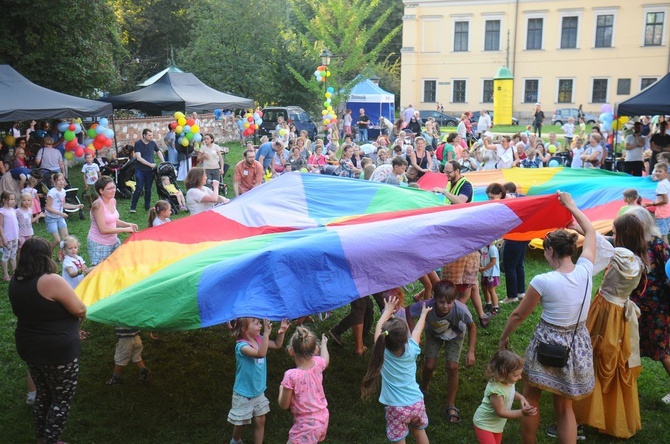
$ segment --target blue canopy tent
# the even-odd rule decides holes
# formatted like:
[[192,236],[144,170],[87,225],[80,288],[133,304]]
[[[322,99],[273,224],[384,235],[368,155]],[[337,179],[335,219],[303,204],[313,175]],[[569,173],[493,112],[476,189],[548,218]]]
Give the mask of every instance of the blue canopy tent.
[[366,79],[353,87],[351,91],[346,104],[346,108],[351,109],[353,118],[355,123],[357,118],[359,109],[364,108],[367,116],[370,118],[371,124],[378,125],[381,115],[393,123],[394,119],[394,94],[387,92],[374,83],[370,79]]

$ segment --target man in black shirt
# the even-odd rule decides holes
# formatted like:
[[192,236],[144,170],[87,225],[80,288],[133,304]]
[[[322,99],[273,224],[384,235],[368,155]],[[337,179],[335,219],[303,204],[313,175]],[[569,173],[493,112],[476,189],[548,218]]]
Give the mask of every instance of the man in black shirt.
[[365,113],[365,109],[360,107],[360,115],[357,122],[358,126],[358,133],[360,142],[364,142],[368,140],[368,129],[370,122],[369,117]]
[[670,151],[670,135],[666,134],[667,126],[667,122],[664,121],[659,124],[659,131],[653,135],[650,140],[650,146],[652,151],[652,155],[649,162],[649,172],[652,172],[657,161],[657,155],[662,152],[666,151]]
[[142,189],[144,189],[144,207],[147,212],[152,205],[151,196],[154,177],[154,170],[157,166],[154,162],[154,153],[157,153],[161,161],[164,162],[163,154],[153,140],[153,135],[151,129],[144,129],[142,133],[142,139],[136,142],[134,146],[134,157],[138,163],[135,171],[136,185],[131,202],[130,212],[135,213],[138,200]]

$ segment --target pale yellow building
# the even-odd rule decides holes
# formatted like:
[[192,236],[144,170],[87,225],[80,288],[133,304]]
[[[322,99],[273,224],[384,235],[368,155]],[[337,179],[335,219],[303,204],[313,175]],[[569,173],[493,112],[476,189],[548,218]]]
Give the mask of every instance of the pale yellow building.
[[411,104],[418,110],[434,110],[440,102],[446,113],[459,116],[465,110],[493,109],[493,79],[500,67],[508,66],[514,77],[513,114],[526,124],[536,102],[540,102],[548,120],[556,108],[576,108],[582,103],[584,111],[599,115],[602,104],[607,103],[614,105],[638,93],[670,70],[670,48],[667,31],[670,2],[650,0],[515,0],[403,0],[404,4],[401,80],[401,108]]

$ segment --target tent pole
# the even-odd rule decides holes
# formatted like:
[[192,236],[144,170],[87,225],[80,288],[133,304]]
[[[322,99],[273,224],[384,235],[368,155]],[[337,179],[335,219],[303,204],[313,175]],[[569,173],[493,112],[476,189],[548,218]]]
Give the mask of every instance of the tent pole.
[[111,117],[110,117],[112,125],[112,129],[114,132],[114,140],[115,154],[115,158],[118,163],[118,144],[116,131],[115,126],[114,113],[112,113]]

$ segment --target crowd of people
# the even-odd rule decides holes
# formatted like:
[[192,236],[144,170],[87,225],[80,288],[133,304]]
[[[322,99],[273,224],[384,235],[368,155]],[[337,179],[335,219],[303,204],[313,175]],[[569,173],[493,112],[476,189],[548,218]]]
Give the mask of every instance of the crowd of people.
[[[625,152],[647,149],[659,155],[649,173],[658,184],[655,201],[643,204],[634,190],[627,190],[610,240],[599,235],[568,193],[558,193],[558,199],[574,217],[573,229],[551,231],[544,239],[544,256],[552,271],[533,277],[527,287],[524,264],[527,241],[492,242],[480,249],[421,278],[425,291],[413,296],[415,302],[405,308],[403,292],[398,288],[373,295],[383,313],[375,328],[369,367],[361,382],[362,398],[371,397],[381,379],[380,403],[385,406],[388,440],[402,443],[411,432],[417,442],[428,442],[428,416],[424,402],[443,345],[445,350],[447,389],[444,413],[451,424],[463,421],[456,401],[462,348],[467,341],[465,365],[474,365],[478,326],[466,304],[472,302],[480,327],[486,329],[502,303],[519,303],[506,322],[497,350],[487,366],[488,384],[471,424],[480,443],[500,442],[506,419],[521,418],[522,442],[534,443],[538,434],[541,391],[551,392],[558,425],[547,430],[562,442],[575,442],[579,424],[591,426],[603,433],[625,439],[641,429],[637,382],[643,355],[661,363],[670,375],[670,307],[665,264],[670,258],[667,236],[670,229],[670,181],[664,120],[652,137],[642,136],[643,119],[632,124],[632,133],[626,137]],[[79,254],[79,241],[67,232],[63,166],[48,159],[55,142],[45,135],[42,161],[53,167],[53,188],[48,193],[44,213],[35,206],[35,195],[27,191],[18,199],[7,191],[0,196],[0,232],[3,278],[9,282],[9,298],[17,319],[16,346],[29,371],[29,388],[38,439],[46,443],[57,442],[66,421],[77,383],[82,321],[87,309],[71,290],[120,245],[118,233],[139,231],[138,225],[121,220],[115,201],[116,183],[93,167],[93,156],[88,156],[82,170],[87,188],[91,187],[90,224],[87,243],[90,267]],[[247,146],[234,169],[233,186],[236,198],[282,173],[298,170],[410,186],[428,172],[442,172],[448,180],[445,187],[432,190],[444,196],[446,205],[472,203],[474,189],[464,174],[479,169],[547,166],[561,152],[574,164],[600,168],[609,149],[596,129],[589,136],[590,152],[580,147],[580,130],[564,128],[567,148],[550,132],[546,150],[538,134],[492,135],[485,121],[477,141],[468,137],[467,114],[461,119],[466,136],[459,129],[438,143],[433,122],[417,130],[418,116],[409,116],[409,124],[393,138],[383,135],[374,142],[357,144],[349,134],[313,141],[305,136],[263,138],[259,147]],[[287,348],[297,367],[285,373],[277,403],[295,415],[288,442],[322,442],[326,437],[329,416],[322,374],[329,364],[328,339],[342,346],[342,335],[351,328],[357,356],[367,353],[362,336],[373,326],[372,300],[366,297],[351,303],[351,314],[320,338],[306,327],[297,327]],[[236,375],[228,421],[234,426],[231,444],[241,442],[245,426],[254,422],[254,442],[262,442],[270,401],[265,397],[268,348],[281,348],[290,322],[283,320],[274,340],[270,321],[242,317],[231,324],[235,338]],[[185,204],[193,215],[230,201],[218,193],[224,164],[221,150],[208,133],[202,150],[203,166],[190,168],[185,179]],[[170,223],[171,205],[164,200],[150,201],[157,157],[164,160],[148,129],[133,150],[139,164],[130,213],[134,213],[142,189],[150,227]],[[114,371],[107,385],[120,385],[122,371],[132,359],[146,383],[152,374],[143,363],[140,329],[118,327]],[[543,313],[523,357],[508,350],[515,331],[539,304]],[[521,197],[513,184],[491,184],[485,191],[490,200]],[[45,216],[54,243],[33,236],[32,225]],[[627,154],[625,164],[631,175],[642,174],[649,167]],[[562,365],[542,357],[547,348],[561,351]],[[606,274],[592,301],[593,276],[604,269]],[[416,378],[418,353],[425,354],[420,383]],[[62,274],[52,258],[53,247],[61,250]],[[506,277],[505,297],[497,295],[501,273]],[[575,263],[578,232],[583,236],[582,253]],[[523,394],[515,392],[515,382],[523,380]],[[654,217],[644,206],[655,206]],[[670,404],[670,394],[662,399]]]

